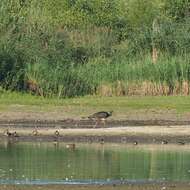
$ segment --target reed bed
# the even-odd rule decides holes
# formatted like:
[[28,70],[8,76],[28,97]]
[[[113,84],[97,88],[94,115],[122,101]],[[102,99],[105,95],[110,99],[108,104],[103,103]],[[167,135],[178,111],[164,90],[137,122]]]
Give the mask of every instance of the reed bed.
[[[40,89],[43,93],[40,93],[48,96],[55,95],[59,97],[65,96],[68,97],[72,97],[78,95],[85,95],[92,94],[90,95],[113,96],[136,95],[188,95],[189,93],[189,83],[190,61],[188,57],[183,57],[160,58],[157,64],[153,64],[149,56],[144,60],[140,61],[128,62],[115,63],[110,61],[105,58],[98,58],[98,65],[97,63],[97,59],[93,59],[88,63],[84,65],[79,65],[67,68],[65,72],[62,70],[55,70],[55,72],[48,73],[48,68],[44,68],[43,73],[41,73],[42,69],[39,69],[37,75],[39,78],[38,84]],[[55,80],[50,80],[53,78]]]

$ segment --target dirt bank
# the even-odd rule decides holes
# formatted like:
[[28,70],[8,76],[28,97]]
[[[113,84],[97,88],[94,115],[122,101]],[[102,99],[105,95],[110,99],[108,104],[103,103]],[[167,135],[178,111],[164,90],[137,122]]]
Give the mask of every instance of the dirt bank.
[[5,190],[26,190],[24,189],[30,190],[34,190],[38,189],[43,190],[53,190],[51,189],[58,190],[100,190],[188,190],[190,189],[190,185],[187,183],[188,184],[178,183],[169,183],[163,184],[165,183],[161,184],[149,184],[141,185],[143,184],[137,185],[132,184],[126,185],[105,185],[101,186],[95,185],[72,185],[34,185],[0,185],[0,189]]
[[[68,120],[51,121],[39,120],[36,121],[32,120],[14,120],[10,121],[4,120],[0,120],[0,134],[2,138],[14,139],[22,141],[45,141],[86,142],[92,143],[93,142],[99,142],[104,143],[108,142],[127,143],[133,143],[137,141],[139,143],[155,143],[159,144],[164,142],[165,143],[177,143],[179,144],[190,143],[190,127],[189,122],[183,121],[181,122],[161,120],[137,121],[128,120],[124,121],[120,121],[110,120],[106,123],[106,126],[101,125],[94,127],[94,121],[84,120]],[[5,133],[7,128],[9,130],[9,134]],[[14,133],[16,130],[16,136]]]
[[[89,120],[82,116],[87,114],[81,113],[79,109],[77,112],[66,110],[61,111],[56,109],[54,112],[50,111],[25,111],[21,110],[21,106],[14,106],[9,109],[13,111],[0,112],[0,136],[7,139],[23,141],[53,141],[90,142],[88,143],[97,142],[106,143],[106,142],[129,143],[133,143],[137,141],[139,143],[158,143],[156,144],[165,143],[175,143],[182,144],[190,143],[190,118],[188,114],[179,115],[171,111],[169,112],[156,110],[156,112],[148,111],[140,111],[136,112],[130,111],[127,112],[115,113],[112,117],[108,119],[105,126],[101,122],[95,129],[95,121]],[[7,128],[10,134],[8,135],[4,132]],[[88,110],[90,114],[96,110]],[[16,131],[16,135],[12,134]]]

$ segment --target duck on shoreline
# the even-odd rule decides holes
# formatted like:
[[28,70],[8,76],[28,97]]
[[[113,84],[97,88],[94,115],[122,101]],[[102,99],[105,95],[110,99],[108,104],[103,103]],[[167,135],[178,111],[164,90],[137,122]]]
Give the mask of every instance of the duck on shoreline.
[[9,129],[6,129],[4,133],[5,136],[10,137],[19,137],[19,136],[16,131],[12,132],[9,131]]

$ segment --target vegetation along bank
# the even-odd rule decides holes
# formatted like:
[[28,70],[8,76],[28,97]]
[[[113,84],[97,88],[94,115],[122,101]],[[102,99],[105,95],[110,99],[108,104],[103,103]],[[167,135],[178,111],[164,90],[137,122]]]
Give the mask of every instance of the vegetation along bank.
[[1,0],[0,8],[0,87],[4,90],[8,90],[25,91],[34,94],[47,97],[68,97],[88,95],[114,96],[137,95],[189,95],[190,68],[190,2],[187,0],[157,0],[153,1],[143,0],[96,0],[92,1],[80,0],[58,0],[54,1],[50,0],[32,0],[26,1],[22,0]]

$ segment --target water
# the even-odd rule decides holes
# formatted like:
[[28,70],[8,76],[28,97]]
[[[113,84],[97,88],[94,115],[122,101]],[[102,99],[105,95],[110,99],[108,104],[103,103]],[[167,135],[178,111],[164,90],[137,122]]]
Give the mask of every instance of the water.
[[66,148],[66,144],[63,143],[56,145],[52,143],[18,143],[4,142],[0,144],[0,184],[40,184],[44,185],[51,184],[118,184],[122,183],[133,184],[141,184],[167,182],[186,182],[190,181],[190,147],[186,145],[185,146],[157,145],[140,145],[136,146],[130,145],[125,145],[111,144],[107,145],[95,144],[77,144],[75,149]]

